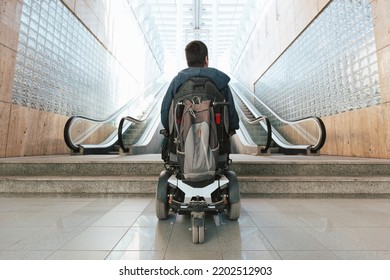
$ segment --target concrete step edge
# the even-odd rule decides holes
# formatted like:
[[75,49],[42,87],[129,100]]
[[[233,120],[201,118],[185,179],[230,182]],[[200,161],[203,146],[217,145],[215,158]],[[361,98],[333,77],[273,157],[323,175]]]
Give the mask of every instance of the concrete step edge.
[[[47,175],[43,176],[39,175],[35,176],[30,175],[28,176],[15,175],[13,176],[0,176],[0,181],[127,181],[135,181],[139,182],[146,181],[157,182],[159,177],[157,176],[146,176],[130,175],[126,176],[122,175],[118,176],[105,176],[107,175],[99,176],[59,176]],[[307,182],[318,181],[335,181],[354,182],[358,181],[367,182],[371,182],[390,181],[390,176],[238,176],[237,177],[239,181],[252,182],[261,182],[265,181],[270,182],[295,181],[303,181]]]

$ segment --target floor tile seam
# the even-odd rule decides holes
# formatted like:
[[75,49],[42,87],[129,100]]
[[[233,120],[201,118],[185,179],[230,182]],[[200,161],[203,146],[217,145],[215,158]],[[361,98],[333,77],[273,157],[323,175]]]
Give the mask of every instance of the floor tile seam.
[[282,259],[281,255],[278,252],[272,243],[268,238],[266,234],[262,231],[261,227],[257,225],[250,215],[248,215],[249,218],[256,227],[267,242],[269,245],[277,255],[280,258],[278,259]]
[[[26,229],[39,228],[38,231],[45,229],[53,229],[57,228],[58,230],[58,227],[49,225],[49,226],[9,226],[4,227],[4,228],[9,229]],[[84,226],[78,225],[75,225],[71,226],[66,226],[62,228],[65,229],[63,232],[69,232],[69,230],[72,231],[81,228],[86,228],[86,229],[91,227],[93,226]],[[94,226],[97,227],[127,227],[125,226]],[[0,230],[0,234],[2,232],[1,228]]]
[[[136,222],[139,218],[141,216],[142,212],[138,212],[140,213],[134,220],[131,224],[119,225],[95,225],[99,220],[100,219],[104,217],[107,213],[111,213],[113,212],[108,212],[104,214],[92,224],[87,227],[90,228],[121,228],[128,227],[128,231],[127,229],[126,234],[130,229]],[[121,240],[123,238],[122,236]],[[126,213],[125,211],[124,213]]]
[[87,249],[83,250],[77,249],[58,249],[60,250],[55,250],[55,252],[53,253],[60,252],[110,252],[110,250],[106,249],[108,250],[102,249]]
[[[161,251],[164,252],[162,259],[165,259],[167,250],[169,246],[169,242],[170,242],[176,220],[177,215],[175,214],[171,221],[166,225],[163,226],[169,228],[170,226],[169,236],[164,249],[157,251]],[[159,222],[158,218],[155,215],[155,211],[149,210],[151,211],[147,211],[148,208],[151,207],[155,206],[155,202],[156,203],[154,198],[151,198],[150,202],[148,204],[145,208],[140,215],[141,217],[143,213],[145,213],[149,215],[154,214],[152,215],[156,217],[157,223]],[[155,225],[148,226],[136,225],[137,219],[129,229],[129,231],[133,228],[140,228],[140,229],[144,227],[152,228],[156,228],[157,229],[160,225],[157,224]],[[168,218],[173,214],[169,212],[168,214],[169,214]],[[113,251],[117,251],[115,249],[116,245],[113,249]],[[150,250],[146,250],[144,251],[148,251]]]
[[[311,229],[316,230],[317,227],[311,226],[293,225],[295,226],[283,225],[256,225],[257,227],[266,228],[294,228]],[[351,226],[347,225],[345,226],[339,225],[341,226],[332,226],[332,228],[342,229],[342,228],[346,229],[351,228],[369,228],[378,229],[386,227],[390,227],[388,226]],[[242,227],[252,227],[250,226],[239,226]]]
[[15,252],[22,253],[22,252],[25,253],[38,252],[45,253],[46,256],[41,258],[17,258],[9,257],[8,255],[7,259],[0,259],[3,260],[18,260],[16,261],[23,260],[45,260],[50,256],[55,253],[55,251],[49,250],[33,250],[27,251],[23,250],[19,251],[15,250],[11,251],[0,250],[0,257],[2,253],[17,253]]
[[11,250],[7,249],[4,249],[0,250],[0,252],[54,252],[58,250],[46,249],[48,250],[29,250],[19,249]]
[[[353,233],[354,238],[363,239],[364,241],[365,242],[377,250],[378,249],[380,249],[380,246],[378,246],[374,243],[369,240],[363,235],[359,234],[358,232],[352,231],[350,227],[341,227],[345,230],[351,232],[352,235]],[[310,231],[307,230],[310,228],[302,228],[302,229],[305,233],[310,235],[311,237],[322,245],[329,250],[334,250],[331,248],[329,248],[329,246],[319,239],[314,236]],[[315,228],[311,228],[314,230],[315,230]],[[359,243],[361,243],[360,240]],[[367,227],[362,227],[365,228]]]
[[222,249],[219,251],[224,252],[276,252],[276,250],[264,249],[243,249],[239,250],[235,249],[228,250],[230,249]]
[[[215,228],[217,241],[218,242],[218,246],[221,257],[223,259],[222,253],[220,252],[222,252],[223,244],[221,244],[221,240],[218,233],[218,227],[215,223],[215,220],[213,220]],[[222,219],[221,215],[220,217],[219,215],[219,219]]]
[[[255,211],[243,209],[248,213],[263,213],[272,214],[272,213],[276,214],[280,213],[284,214],[295,213],[304,213],[316,215],[316,214],[318,215],[322,213],[320,212],[314,212],[313,210],[309,210],[305,211],[304,210],[300,211],[280,210],[276,210],[272,211],[262,210]],[[326,211],[326,213],[343,213],[346,211],[338,211],[334,210],[336,211]]]
[[56,252],[58,252],[58,250],[54,250],[56,251],[52,251],[46,258],[43,259],[45,260],[49,260],[51,256],[55,255]]
[[110,252],[164,252],[168,250],[165,249],[155,249],[157,250],[149,249],[114,249]]
[[103,229],[112,228],[116,228],[114,229],[121,228],[129,228],[129,229],[133,227],[132,225],[126,224],[121,224],[123,225],[118,224],[116,225],[93,225],[87,226],[87,228],[92,229],[105,228]]
[[[165,252],[186,252],[190,254],[193,252],[201,253],[204,252],[222,252],[221,250],[217,249],[208,249],[206,248],[198,249],[190,251],[189,250],[188,248],[184,248],[179,250],[177,249],[166,249]],[[204,244],[196,244],[196,246],[207,246],[207,243],[202,243]],[[160,251],[162,251],[161,249]]]
[[[376,229],[385,228],[389,228],[390,230],[390,225],[386,226],[378,225],[372,226],[374,225],[369,225],[365,226],[361,225],[333,225],[332,228],[337,228],[341,229],[342,228],[346,229],[368,228]],[[312,229],[316,230],[316,227],[310,226],[306,226],[298,225],[298,224],[293,226],[289,225],[258,225],[255,223],[257,227],[266,228],[293,228]]]
[[164,250],[163,249],[164,253],[161,259],[165,260],[167,256],[168,248],[169,250],[169,245],[171,241],[173,233],[174,225],[175,227],[177,215],[175,213],[175,217],[173,221],[172,227],[171,227],[167,242],[166,241],[166,246]]
[[[390,253],[390,250],[332,250],[333,253],[342,260],[358,260],[361,258],[344,258],[340,255],[337,254],[344,252],[353,253]],[[376,258],[370,257],[372,258],[367,258],[367,260],[374,260],[372,261],[379,260],[390,260],[390,256],[389,258]]]
[[[106,255],[105,259],[113,252],[116,246],[118,246],[122,239],[126,236],[129,231],[131,227],[128,227],[127,229],[118,240],[113,246],[111,249],[105,250],[94,250],[97,251],[108,251],[110,252]],[[90,251],[88,250],[82,250],[85,251]],[[92,251],[94,251],[93,249]]]
[[[359,237],[364,239],[365,241],[366,242],[372,245],[379,250],[383,248],[382,245],[377,245],[374,242],[367,239],[366,235],[361,233],[355,230],[358,229],[372,229],[379,230],[379,228],[384,229],[390,229],[390,226],[376,227],[363,227],[359,226],[357,227],[349,227],[348,230],[349,230],[355,234]],[[390,251],[390,241],[388,247]]]
[[[306,228],[316,229],[316,227],[312,226],[303,226],[298,224],[296,225],[259,225],[255,223],[256,226],[260,228],[303,228],[301,229]],[[390,226],[380,226],[382,225],[377,226],[373,226],[369,225],[365,226],[358,225],[354,226],[346,225],[335,225],[337,226],[332,226],[332,228],[346,228],[344,229],[353,228],[372,228],[376,229],[383,228],[390,228]]]
[[0,214],[4,213],[11,214],[15,213],[13,214],[24,213],[22,214],[28,213],[35,214],[40,213],[44,214],[65,213],[70,213],[79,212],[77,211],[71,211],[73,210],[67,211],[52,211],[49,209],[44,209],[44,211],[38,210],[31,211],[29,210],[16,211],[12,210],[13,211],[1,211],[0,209]]
[[[310,236],[316,242],[322,247],[326,249],[326,250],[318,250],[320,251],[330,251],[330,249],[324,244],[318,240],[313,236],[303,229],[302,227],[298,226],[274,226],[272,227],[263,226],[259,227],[260,230],[268,242],[274,249],[278,254],[281,259],[283,259],[281,255],[277,252],[282,251],[289,251],[287,250],[279,250],[274,247],[271,241],[267,238],[267,234],[262,231],[261,228],[273,228],[296,229],[300,229]],[[317,250],[319,249],[315,249],[311,250],[305,250],[308,251],[319,251]],[[291,251],[297,251],[295,250],[288,250]],[[300,249],[302,251],[306,251],[301,249]]]
[[[22,227],[28,229],[35,228],[37,229],[29,235],[27,235],[16,241],[15,241],[11,244],[8,245],[3,249],[13,251],[15,250],[10,250],[10,248],[17,246],[18,243],[22,243],[27,240],[33,235],[37,234],[47,229],[51,228],[53,227],[43,227],[39,226],[41,227]],[[69,234],[76,230],[76,228],[71,229],[73,230],[67,231],[62,232],[64,233],[69,233]],[[57,247],[56,249],[42,250],[38,250],[41,251],[50,251],[58,249]],[[34,250],[20,250],[23,251],[36,251]],[[61,246],[60,244],[59,246]]]
[[132,225],[131,228],[156,228],[156,229],[160,227],[164,227],[168,228],[169,227],[173,227],[173,224],[167,224],[165,225]]
[[287,249],[281,249],[277,251],[284,252],[307,252],[305,251],[310,252],[327,252],[336,251],[334,250],[330,250],[326,249],[328,250],[314,249],[293,249],[295,250]]
[[[66,246],[69,244],[89,229],[93,227],[90,226],[77,226],[72,232],[77,230],[79,231],[78,234],[75,235],[66,242],[61,245],[61,246],[56,249],[56,251],[66,251]],[[97,228],[109,228],[107,227],[94,227]],[[127,226],[120,226],[122,227],[117,227],[120,228],[124,228]],[[83,251],[87,251],[89,250],[85,250]]]
[[352,252],[390,252],[390,249],[376,249],[378,250],[369,249],[363,250],[365,249],[348,249],[350,250],[342,249],[332,249],[332,251],[339,252],[345,252],[343,251],[347,252],[351,251]]
[[[134,210],[125,211],[121,210],[123,211],[117,210],[108,210],[106,211],[102,211],[106,213],[104,214],[115,213],[123,213],[121,214],[128,213],[138,213],[142,214],[144,212],[142,211],[132,211]],[[94,212],[96,211],[91,211]],[[91,212],[90,210],[89,212]],[[96,212],[98,212],[97,210]]]
[[324,250],[318,249],[280,249],[276,251],[279,252],[324,252],[333,253],[331,252],[335,250],[332,250],[328,249]]
[[[296,253],[301,252],[320,252],[329,253],[336,258],[338,259],[336,260],[340,260],[342,259],[331,250],[327,249],[328,250],[310,250],[304,249],[306,250],[300,249],[297,250],[279,250],[277,251],[281,253],[284,252],[292,252]],[[322,258],[322,261],[323,260],[327,260],[330,258]],[[282,258],[282,260],[290,260],[287,258]],[[321,259],[315,259],[317,260],[321,260]],[[313,258],[312,260],[314,260]]]

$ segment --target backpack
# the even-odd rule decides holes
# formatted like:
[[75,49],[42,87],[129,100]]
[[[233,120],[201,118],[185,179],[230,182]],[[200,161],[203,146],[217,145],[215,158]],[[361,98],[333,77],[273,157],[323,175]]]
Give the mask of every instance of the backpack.
[[175,138],[177,159],[184,181],[197,182],[213,179],[217,170],[219,147],[218,137],[213,102],[217,100],[223,100],[223,97],[211,82],[206,78],[198,77],[189,80],[180,88],[175,97],[176,102],[174,116],[176,116],[175,127],[177,138]]

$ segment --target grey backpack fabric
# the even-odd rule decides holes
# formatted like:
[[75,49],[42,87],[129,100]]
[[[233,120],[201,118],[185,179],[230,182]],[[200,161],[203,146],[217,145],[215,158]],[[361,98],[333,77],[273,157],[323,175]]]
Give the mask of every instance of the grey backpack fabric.
[[184,107],[178,131],[177,159],[185,180],[190,181],[201,181],[210,179],[214,177],[216,170],[219,151],[219,146],[216,125],[214,119],[214,111],[210,100],[202,100],[196,97],[191,100],[186,99],[182,101]]

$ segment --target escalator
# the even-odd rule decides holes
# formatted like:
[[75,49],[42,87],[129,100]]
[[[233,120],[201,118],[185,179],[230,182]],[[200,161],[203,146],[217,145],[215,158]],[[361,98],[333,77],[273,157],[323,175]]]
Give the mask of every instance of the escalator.
[[233,94],[236,110],[239,116],[240,120],[240,128],[232,138],[232,152],[240,154],[250,154],[254,155],[263,154],[270,154],[270,149],[272,137],[272,130],[270,122],[267,117],[257,114],[253,113],[248,106],[246,101],[237,93]]
[[129,116],[122,117],[118,127],[118,142],[120,154],[151,154],[160,153],[160,149],[162,137],[159,131],[163,128],[160,119],[160,111],[162,100],[166,92],[168,85],[167,85],[162,88],[157,96],[150,101],[145,114],[139,119]]
[[[159,132],[162,127],[160,120],[160,111],[162,99],[156,101],[151,107],[150,112],[147,117],[149,119],[153,119],[156,125],[148,131],[143,130],[144,120],[140,119],[136,119],[130,116],[124,117],[121,120],[118,129],[118,142],[121,154],[137,154],[156,153],[149,148],[152,147],[160,147],[161,141],[161,136]],[[234,152],[249,154],[267,154],[271,143],[271,126],[267,117],[263,116],[245,115],[244,111],[246,106],[242,106],[241,108],[237,108],[241,121],[245,123],[247,127],[252,126],[261,136],[256,139],[256,142],[253,142],[251,137],[247,135],[247,133],[242,134],[242,130],[238,130],[237,134],[232,137],[238,139],[240,149]],[[133,123],[132,127],[126,129],[127,123]],[[149,134],[153,136],[149,139],[145,141]],[[149,145],[141,145],[138,143],[149,143]],[[129,133],[129,137],[125,136]],[[121,132],[126,130],[126,132]]]
[[[161,79],[152,84],[145,92],[134,98],[105,120],[95,120],[79,116],[72,116],[65,125],[64,134],[66,144],[74,154],[106,154],[110,153],[133,154],[160,153],[161,136],[159,132],[161,127],[160,114],[161,103],[167,87],[166,81]],[[268,154],[273,153],[296,154],[318,154],[325,142],[326,130],[320,118],[312,117],[291,121],[283,120],[255,96],[252,92],[235,80],[230,83],[240,121],[240,128],[232,138],[232,153],[245,154]]]
[[[106,119],[99,120],[88,118],[81,116],[73,116],[67,120],[64,130],[64,139],[72,154],[98,154],[119,153],[118,132],[118,127],[123,116],[131,116],[135,121],[127,122],[122,129],[126,143],[130,145],[138,143],[138,146],[147,146],[149,152],[158,152],[159,147],[158,143],[153,143],[153,130],[158,130],[159,120],[159,115],[156,117],[156,107],[161,101],[167,86],[166,80],[160,79],[156,81],[143,92],[130,100],[122,107]],[[143,147],[140,152],[146,151]],[[148,141],[152,143],[144,142]]]
[[[268,117],[271,125],[272,142],[270,150],[274,153],[293,154],[318,154],[325,142],[326,136],[326,132],[325,127],[321,119],[317,117],[308,117],[291,121],[284,120],[280,117],[257,97],[248,89],[237,81],[232,81],[230,84],[236,104],[236,107],[240,107],[243,113],[245,118],[251,118],[264,115]],[[243,135],[247,134],[247,139],[251,138],[254,143],[264,143],[264,129],[260,129],[263,125],[256,124],[249,126],[244,122],[242,122],[241,130]],[[236,143],[236,149],[239,149],[240,145]],[[244,118],[240,116],[241,121]]]

